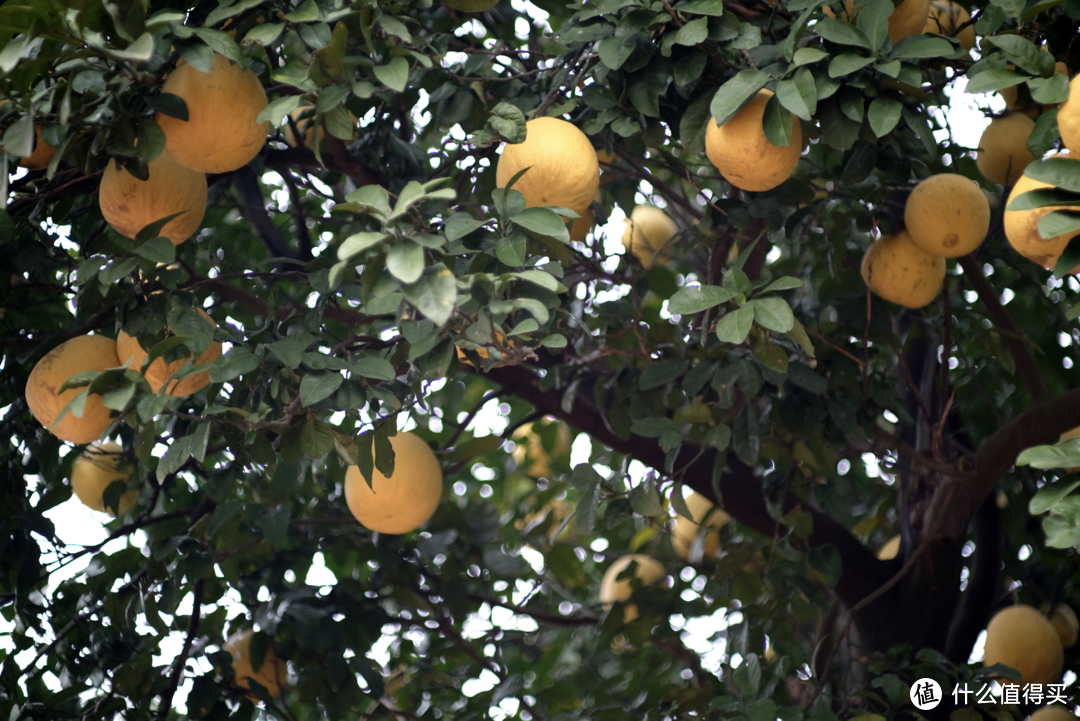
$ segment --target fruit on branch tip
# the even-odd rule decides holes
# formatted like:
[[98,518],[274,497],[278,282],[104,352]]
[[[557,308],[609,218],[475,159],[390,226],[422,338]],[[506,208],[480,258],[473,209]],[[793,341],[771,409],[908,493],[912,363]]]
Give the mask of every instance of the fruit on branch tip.
[[113,507],[106,508],[104,502],[104,494],[111,484],[118,481],[126,484],[131,479],[132,467],[124,457],[122,447],[113,440],[102,444],[89,446],[74,462],[71,475],[71,485],[74,493],[84,505],[96,511],[117,515],[114,511],[118,510],[121,516],[137,501],[138,493],[137,489],[130,489],[122,493],[118,502],[118,509]]
[[922,32],[926,34],[938,34],[956,38],[964,49],[969,52],[975,47],[976,41],[975,29],[973,24],[968,24],[971,20],[970,12],[961,5],[951,0],[931,0],[928,10],[928,16]]
[[585,134],[572,123],[554,117],[540,117],[527,122],[527,137],[523,143],[504,145],[497,163],[496,186],[503,189],[513,176],[525,168],[530,168],[512,187],[524,194],[527,207],[552,205],[574,210],[586,208],[590,205],[599,186],[599,164],[595,150]]
[[257,76],[249,69],[244,71],[220,54],[215,53],[211,73],[203,73],[183,61],[179,62],[161,88],[162,92],[177,95],[185,101],[189,119],[185,121],[157,112],[154,118],[166,136],[166,149],[178,163],[190,169],[205,173],[223,173],[243,167],[255,157],[265,144],[269,122],[256,123],[257,116],[268,105],[266,94]]
[[[1009,206],[1015,198],[1028,191],[1055,187],[1050,184],[1035,180],[1025,175],[1019,178],[1009,195],[1003,217],[1004,231],[1009,242],[1016,251],[1026,258],[1047,268],[1052,269],[1070,241],[1080,233],[1080,231],[1062,234],[1048,240],[1041,237],[1038,228],[1038,222],[1041,217],[1055,210],[1072,209],[1067,206],[1046,206],[1029,210],[1008,210]],[[1080,272],[1080,264],[1069,271],[1073,273]],[[1065,157],[1064,152],[1057,157]]]
[[964,176],[952,172],[930,176],[915,186],[906,203],[904,219],[907,231],[914,243],[928,253],[948,258],[963,256],[975,250],[984,240],[989,228],[991,212],[986,196],[978,185]]
[[1012,112],[992,120],[981,136],[976,157],[976,164],[982,174],[990,181],[1009,188],[1018,181],[1028,164],[1034,161],[1034,157],[1027,147],[1027,140],[1034,128],[1034,120],[1021,112]]
[[896,558],[899,553],[901,542],[901,535],[895,535],[887,540],[880,548],[877,553],[878,560],[891,560]]
[[[262,663],[256,672],[253,667],[250,651],[249,651],[254,632],[249,630],[236,635],[223,645],[222,649],[230,654],[233,660],[234,682],[236,686],[250,690],[252,680],[264,687],[272,698],[280,695],[287,676],[286,662],[277,655],[272,646],[267,647]],[[253,694],[244,694],[253,702],[258,703],[258,698]]]
[[1080,630],[1080,620],[1072,608],[1066,604],[1062,603],[1056,604],[1051,614],[1049,603],[1044,603],[1041,609],[1042,613],[1048,617],[1058,633],[1064,649],[1068,649],[1076,644]]
[[677,513],[671,539],[673,548],[680,557],[687,560],[703,526],[704,528],[704,559],[714,559],[719,552],[721,546],[719,529],[730,520],[730,516],[722,510],[718,508],[705,496],[693,491],[684,501],[693,518],[687,518]]
[[476,13],[488,10],[498,4],[498,0],[444,0],[444,4],[455,10],[463,12]]
[[103,174],[99,191],[99,206],[106,221],[121,235],[133,239],[146,226],[165,217],[178,213],[182,214],[168,222],[160,232],[161,236],[167,237],[175,246],[184,242],[200,228],[207,206],[208,188],[205,174],[182,166],[166,150],[148,164],[149,178],[143,182],[125,169],[118,169],[116,163],[110,160]]
[[670,253],[669,241],[678,231],[678,225],[662,209],[649,205],[640,205],[635,207],[629,218],[625,220],[625,227],[622,239],[623,246],[630,252],[634,254],[645,268],[650,268],[655,260],[662,264],[668,260]]
[[[894,10],[888,21],[888,34],[894,45],[902,39],[924,31],[930,8],[930,0],[903,0]],[[855,9],[853,0],[846,0],[845,9],[842,13],[840,19],[854,24],[859,13]],[[835,18],[835,12],[828,6],[824,6],[821,11],[828,16]]]
[[60,393],[56,392],[67,379],[79,373],[91,371],[101,372],[120,365],[114,339],[99,335],[82,335],[64,342],[49,352],[35,365],[28,378],[25,390],[26,402],[32,414],[44,427],[62,440],[78,444],[84,444],[97,440],[112,421],[111,410],[105,407],[102,395],[87,395],[81,418],[70,411],[56,423],[56,418],[69,402],[87,387],[70,388]]
[[706,155],[726,180],[740,189],[750,191],[765,191],[775,188],[789,178],[797,166],[802,150],[802,131],[797,118],[793,114],[790,143],[787,147],[773,145],[766,137],[763,126],[763,118],[766,105],[774,92],[763,88],[751,101],[722,126],[717,125],[715,118],[708,120],[705,139]]
[[1080,153],[1080,74],[1071,81],[1068,99],[1060,107],[1057,118],[1060,135],[1063,143],[1070,152]]
[[[443,486],[443,473],[435,454],[424,440],[410,432],[400,432],[389,439],[396,455],[392,477],[385,477],[376,467],[372,473],[372,484],[370,488],[357,465],[347,468],[345,480],[345,497],[350,510],[359,523],[370,530],[388,534],[403,534],[417,529],[429,520],[437,508],[442,496]],[[373,442],[372,438],[366,437],[363,442]]]
[[880,237],[868,248],[862,262],[861,269],[863,280],[873,293],[891,302],[915,309],[925,307],[937,297],[945,277],[946,263],[943,257],[930,254],[915,244],[905,229],[894,235]]
[[991,620],[986,629],[984,666],[1003,664],[1021,672],[1023,684],[1044,684],[1055,683],[1060,677],[1063,665],[1063,647],[1057,631],[1049,619],[1031,606],[1018,604],[1001,610]]
[[[144,372],[144,376],[151,387],[154,393],[161,393],[166,381],[192,358],[188,356],[166,364],[163,358],[157,357]],[[177,397],[185,397],[198,391],[210,384],[209,371],[205,370],[183,378],[169,381],[165,393]],[[121,330],[117,340],[117,353],[122,363],[132,359],[131,367],[138,371],[148,354],[139,344],[138,340]],[[196,366],[212,362],[222,355],[222,342],[212,341],[208,348],[193,360],[192,366]],[[216,328],[217,324],[205,310],[198,308],[199,312],[207,322]]]
[[[666,570],[660,562],[650,556],[642,554],[629,554],[621,557],[612,563],[605,572],[601,582],[599,598],[605,609],[609,610],[614,602],[628,600],[633,592],[632,579],[628,578],[619,580],[618,576],[633,562],[638,562],[633,578],[639,580],[643,586],[651,585],[666,577]],[[631,604],[625,607],[623,620],[625,624],[639,617],[637,605]]]

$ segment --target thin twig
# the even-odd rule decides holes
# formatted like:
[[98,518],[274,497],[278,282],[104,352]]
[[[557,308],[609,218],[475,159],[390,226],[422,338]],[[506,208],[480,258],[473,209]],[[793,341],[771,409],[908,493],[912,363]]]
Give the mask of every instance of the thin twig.
[[166,718],[172,707],[172,700],[181,680],[183,670],[192,647],[193,641],[199,627],[204,583],[204,579],[200,578],[195,584],[193,592],[193,606],[187,629],[185,643],[174,663],[168,687],[162,694],[159,709],[159,718]]

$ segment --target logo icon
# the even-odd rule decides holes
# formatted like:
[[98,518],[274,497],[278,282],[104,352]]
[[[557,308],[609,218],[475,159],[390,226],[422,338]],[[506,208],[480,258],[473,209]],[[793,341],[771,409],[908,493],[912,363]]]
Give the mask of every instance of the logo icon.
[[928,678],[923,678],[916,681],[912,686],[910,692],[910,698],[915,707],[923,711],[934,709],[941,703],[943,696],[941,687],[935,680]]

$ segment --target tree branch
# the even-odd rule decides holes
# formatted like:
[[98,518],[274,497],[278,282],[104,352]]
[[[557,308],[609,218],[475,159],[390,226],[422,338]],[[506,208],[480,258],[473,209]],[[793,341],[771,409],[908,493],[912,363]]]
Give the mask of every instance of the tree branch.
[[158,711],[159,718],[167,718],[172,706],[172,699],[179,685],[184,667],[200,622],[204,581],[201,577],[195,584],[193,594],[193,609],[189,620],[185,642],[181,652],[175,660],[168,687],[162,692],[160,705]]

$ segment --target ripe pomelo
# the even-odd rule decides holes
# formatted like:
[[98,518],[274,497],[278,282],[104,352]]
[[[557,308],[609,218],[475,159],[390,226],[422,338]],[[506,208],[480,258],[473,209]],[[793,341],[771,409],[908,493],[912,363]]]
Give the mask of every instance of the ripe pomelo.
[[793,116],[790,143],[787,147],[774,146],[766,137],[763,126],[764,109],[774,92],[763,88],[751,101],[722,126],[718,126],[714,117],[707,122],[705,142],[707,156],[725,179],[738,188],[749,191],[766,191],[778,186],[791,176],[797,166],[802,150],[802,133],[798,119]]
[[1034,127],[1034,120],[1021,112],[1012,112],[992,120],[980,138],[978,151],[976,157],[976,163],[981,173],[989,180],[1007,188],[1013,185],[1023,174],[1024,170],[1034,159],[1026,143]]
[[[235,636],[222,646],[222,650],[227,652],[233,657],[234,682],[239,688],[250,689],[252,680],[263,686],[272,697],[279,697],[287,676],[286,662],[277,656],[272,646],[267,648],[261,665],[256,672],[252,667],[252,662],[249,650],[254,632],[249,630]],[[258,699],[252,694],[246,694],[249,699],[257,703]]]
[[1023,684],[1048,684],[1057,682],[1061,675],[1063,664],[1063,650],[1060,637],[1050,620],[1030,606],[1018,604],[1002,609],[992,618],[986,629],[984,666],[989,666],[1000,663],[1021,672]]
[[1029,718],[1029,721],[1076,721],[1077,718],[1066,706],[1057,704],[1043,707],[1033,712]]
[[[164,359],[160,357],[155,359],[144,372],[144,376],[155,393],[160,393],[167,380],[192,358],[189,356],[172,362],[166,365]],[[209,370],[170,381],[164,393],[178,397],[183,397],[195,393],[210,384]],[[131,368],[137,371],[141,370],[143,361],[149,353],[142,349],[137,339],[120,330],[117,341],[117,353],[122,363],[132,358]],[[222,355],[222,343],[214,340],[208,348],[193,361],[193,367],[212,362]],[[199,312],[213,327],[218,326],[204,309],[199,308]]]
[[669,241],[678,231],[678,225],[662,209],[649,205],[640,205],[635,207],[630,216],[625,222],[625,227],[621,242],[625,248],[634,254],[646,269],[652,266],[654,259],[662,264],[666,262],[670,255]]
[[[89,446],[74,462],[71,477],[72,490],[82,503],[91,509],[115,515],[116,508],[110,507],[106,509],[104,502],[104,493],[113,482],[127,483],[131,479],[132,469],[130,463],[121,464],[125,461],[122,447],[116,442],[110,441],[102,444]],[[123,515],[135,502],[138,496],[137,489],[130,489],[121,494],[118,504],[119,515]]]
[[92,371],[101,372],[120,365],[116,350],[116,340],[100,335],[84,335],[67,340],[49,352],[36,364],[27,381],[25,392],[26,402],[31,412],[40,423],[62,440],[78,444],[84,444],[97,440],[112,421],[111,410],[104,406],[102,395],[88,395],[80,418],[70,411],[57,423],[56,418],[73,397],[86,388],[70,388],[58,394],[57,390],[68,378],[82,372]]
[[[617,578],[633,561],[638,563],[633,577],[640,580],[643,586],[651,585],[665,577],[667,571],[655,558],[642,554],[629,554],[621,557],[612,563],[605,572],[601,582],[599,598],[605,609],[609,610],[614,602],[628,600],[633,592],[632,579],[617,580]],[[636,606],[632,604],[625,608],[623,621],[627,623],[637,618],[639,614]]]
[[990,206],[985,194],[974,182],[959,174],[945,173],[931,176],[918,184],[909,196],[905,208],[905,224],[912,240],[926,252],[947,258],[965,255],[976,249],[986,237],[990,222]]
[[1073,153],[1080,153],[1080,79],[1080,74],[1071,81],[1068,99],[1060,106],[1057,119],[1061,139],[1066,148]]
[[716,508],[708,498],[701,494],[694,492],[684,500],[692,516],[692,520],[677,514],[672,533],[672,544],[678,556],[687,559],[703,525],[705,529],[704,538],[704,559],[714,559],[720,550],[719,529],[730,520],[730,516],[720,509]]
[[345,496],[349,509],[360,524],[371,530],[389,534],[403,534],[417,529],[429,520],[434,513],[441,499],[443,487],[443,473],[435,454],[424,440],[410,432],[400,432],[389,439],[396,455],[393,475],[388,478],[374,468],[371,488],[357,466],[351,466],[347,469],[345,481]]
[[207,206],[208,190],[205,174],[185,167],[176,162],[166,150],[148,164],[149,176],[146,182],[137,178],[124,169],[118,169],[115,162],[109,161],[102,177],[99,195],[99,205],[105,220],[120,234],[132,239],[146,226],[165,217],[179,213],[183,214],[168,222],[161,231],[161,235],[168,238],[175,245],[182,243],[197,231],[202,222]]
[[[894,10],[888,21],[888,35],[894,44],[911,35],[923,32],[929,14],[930,0],[903,0]],[[846,0],[846,9],[841,15],[841,19],[854,24],[858,14],[854,7],[854,0]],[[835,13],[828,5],[821,9],[828,17],[835,17]]]
[[872,292],[886,300],[911,308],[925,307],[937,297],[945,277],[946,265],[945,258],[928,253],[915,244],[905,229],[894,236],[882,236],[869,247],[863,259],[861,269],[863,279]]
[[524,194],[527,207],[551,205],[565,208],[579,212],[590,205],[599,186],[599,164],[596,152],[587,136],[573,124],[557,118],[542,117],[527,121],[527,137],[523,143],[504,145],[497,163],[496,186],[503,189],[514,175],[526,168],[530,168],[512,187]]
[[255,157],[265,144],[269,122],[256,123],[257,116],[267,105],[267,97],[259,79],[250,69],[243,71],[222,55],[215,53],[211,73],[202,73],[183,61],[179,63],[162,86],[161,91],[179,96],[186,102],[189,120],[185,121],[158,112],[154,118],[165,134],[167,150],[180,165],[204,173],[223,173],[243,167]]
[[1049,613],[1049,603],[1045,603],[1041,610],[1043,614],[1048,616],[1059,635],[1064,649],[1070,648],[1076,644],[1080,630],[1080,621],[1072,608],[1068,604],[1060,603],[1055,605],[1053,613]]
[[[1066,209],[1068,206],[1046,206],[1029,210],[1009,210],[1009,205],[1018,197],[1028,191],[1054,187],[1049,184],[1038,181],[1024,175],[1018,179],[1007,200],[1003,217],[1004,231],[1009,242],[1019,254],[1051,270],[1070,241],[1078,235],[1080,231],[1062,234],[1048,240],[1041,238],[1038,229],[1038,219],[1055,210]],[[1079,265],[1070,272],[1080,272]]]

